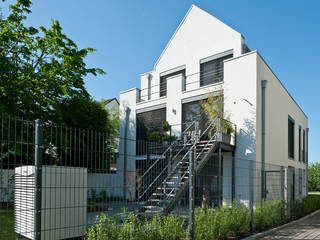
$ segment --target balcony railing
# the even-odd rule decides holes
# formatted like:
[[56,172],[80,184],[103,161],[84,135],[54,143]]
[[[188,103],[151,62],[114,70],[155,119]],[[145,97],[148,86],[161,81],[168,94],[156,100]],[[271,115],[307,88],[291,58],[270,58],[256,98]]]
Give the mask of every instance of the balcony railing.
[[[182,84],[181,91],[186,92],[195,90],[223,82],[224,76],[224,72],[223,65],[212,70],[194,73],[184,77],[181,84]],[[138,103],[145,102],[150,100],[154,100],[166,97],[167,93],[167,88],[168,84],[163,85],[157,84],[147,88],[139,89],[139,93],[137,100]]]

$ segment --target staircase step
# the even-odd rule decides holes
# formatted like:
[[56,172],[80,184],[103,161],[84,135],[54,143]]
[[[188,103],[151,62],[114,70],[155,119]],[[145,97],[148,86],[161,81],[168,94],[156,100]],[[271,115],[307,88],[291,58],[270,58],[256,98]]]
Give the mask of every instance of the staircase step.
[[153,196],[166,196],[173,197],[176,195],[174,194],[170,194],[158,193],[156,192],[151,195]]
[[175,186],[166,186],[165,188],[163,187],[158,187],[157,190],[162,191],[166,190],[170,190],[170,191],[174,189],[179,189],[179,186],[173,187]]
[[169,203],[170,201],[170,200],[156,199],[149,199],[148,202],[161,203]]
[[142,207],[145,209],[156,211],[161,211],[165,208],[162,207],[150,205],[146,205]]
[[188,176],[180,177],[182,176],[174,176],[170,178],[173,179],[188,179]]

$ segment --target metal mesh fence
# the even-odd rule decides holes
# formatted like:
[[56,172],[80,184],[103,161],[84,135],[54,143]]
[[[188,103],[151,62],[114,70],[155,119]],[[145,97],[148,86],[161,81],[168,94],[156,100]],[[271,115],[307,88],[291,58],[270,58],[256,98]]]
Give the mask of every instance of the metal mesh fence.
[[[234,154],[235,139],[233,144],[220,142],[217,134],[205,139],[199,138],[194,142],[193,133],[189,131],[187,138],[183,136],[172,142],[160,143],[115,137],[102,133],[36,121],[30,121],[2,116],[0,122],[0,239],[14,239],[21,237],[32,239],[67,239],[85,236],[89,227],[93,225],[97,217],[107,214],[108,226],[122,229],[123,239],[132,237],[123,227],[135,221],[141,221],[141,228],[156,240],[160,230],[187,238],[197,226],[193,223],[195,209],[212,209],[234,203],[240,206],[246,206],[252,209],[264,199],[270,202],[280,199],[289,200],[302,199],[306,194],[306,172],[302,169],[288,168],[267,163],[263,164],[253,159],[242,158]],[[143,234],[137,230],[136,235]]]

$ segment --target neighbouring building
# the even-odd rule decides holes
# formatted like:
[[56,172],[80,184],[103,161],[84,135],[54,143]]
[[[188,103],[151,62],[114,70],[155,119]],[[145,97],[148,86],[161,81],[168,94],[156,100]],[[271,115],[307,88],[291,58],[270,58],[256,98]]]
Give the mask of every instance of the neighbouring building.
[[[220,134],[211,139],[207,134],[205,141],[200,139],[201,143],[207,147],[199,158],[199,168],[195,171],[213,171],[223,180],[217,181],[219,192],[214,192],[222,197],[216,201],[230,202],[234,198],[244,202],[248,201],[248,183],[234,177],[241,175],[241,171],[246,175],[252,163],[255,170],[255,199],[268,196],[268,175],[276,171],[271,166],[277,166],[277,169],[285,171],[285,199],[289,200],[301,198],[307,194],[308,130],[308,118],[262,57],[257,50],[250,50],[245,43],[244,37],[238,32],[211,15],[196,6],[192,5],[155,64],[154,69],[141,75],[141,87],[120,92],[120,137],[137,141],[120,141],[120,156],[123,151],[136,152],[136,158],[125,159],[120,157],[119,164],[123,164],[125,172],[137,173],[139,161],[152,161],[140,174],[142,178],[152,172],[160,178],[156,181],[143,182],[143,190],[135,193],[135,198],[150,202],[157,191],[160,195],[164,184],[170,189],[169,179],[173,182],[172,195],[165,205],[152,205],[156,210],[170,211],[177,198],[183,194],[183,178],[189,175],[175,171],[174,165],[181,160],[170,162],[167,150],[156,154],[139,153],[137,145],[139,141],[147,141],[151,132],[161,130],[163,124],[166,120],[172,127],[172,133],[183,143],[174,145],[171,149],[180,150],[192,134],[187,128],[191,126],[194,120],[201,121],[200,107],[202,101],[208,98],[208,94],[218,95],[223,94],[224,102],[224,111],[228,112],[235,131],[231,141],[224,141]],[[164,172],[153,171],[149,169],[156,161],[161,161]],[[213,169],[205,167],[210,160],[216,163]],[[200,135],[205,130],[199,126]],[[196,128],[192,127],[195,134]]]

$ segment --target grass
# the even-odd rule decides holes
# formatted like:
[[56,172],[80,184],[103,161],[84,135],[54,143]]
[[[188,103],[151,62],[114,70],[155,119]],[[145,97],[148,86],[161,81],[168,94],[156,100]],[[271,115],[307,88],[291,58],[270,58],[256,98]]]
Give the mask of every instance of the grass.
[[14,214],[13,209],[8,209],[0,208],[0,239],[17,239],[15,238],[14,227]]

